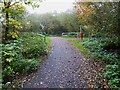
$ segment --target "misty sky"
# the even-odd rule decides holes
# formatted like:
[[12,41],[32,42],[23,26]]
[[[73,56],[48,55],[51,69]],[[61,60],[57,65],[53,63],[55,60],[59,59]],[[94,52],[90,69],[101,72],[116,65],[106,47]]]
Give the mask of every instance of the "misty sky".
[[39,13],[39,14],[43,13],[56,11],[59,12],[63,12],[69,9],[72,9],[73,7],[73,3],[76,1],[74,0],[46,0],[42,2],[41,1],[40,7],[33,10],[32,7],[27,7],[27,10],[31,13]]

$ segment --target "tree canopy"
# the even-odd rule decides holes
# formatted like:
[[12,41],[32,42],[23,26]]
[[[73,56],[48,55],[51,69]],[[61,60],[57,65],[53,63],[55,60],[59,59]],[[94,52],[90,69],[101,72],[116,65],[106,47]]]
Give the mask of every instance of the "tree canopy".
[[37,14],[30,14],[28,17],[28,18],[31,23],[31,30],[33,31],[42,32],[46,32],[44,33],[55,35],[55,34],[57,35],[61,35],[63,31],[64,32],[79,32],[79,23],[75,14],[73,11],[65,11],[67,12],[59,13],[53,13]]
[[118,38],[120,35],[119,29],[120,25],[119,21],[120,19],[120,10],[119,5],[120,7],[120,2],[83,2],[77,1],[76,4],[76,14],[78,17],[81,24],[82,25],[83,25],[87,32],[91,34],[93,33],[97,35],[95,36],[104,37],[109,37],[111,42],[112,43],[116,43],[116,44],[120,43]]
[[25,9],[24,4],[29,5],[31,5],[33,8],[38,7],[40,7],[38,6],[40,5],[35,2],[39,0],[1,0],[0,3],[1,18],[1,22],[3,27],[2,34],[3,32],[3,36],[2,41],[5,42],[9,39],[8,38],[10,39],[10,37],[14,39],[15,37],[16,39],[18,35],[16,34],[18,34],[17,31],[22,28],[22,26],[21,22],[24,22],[21,20],[24,20],[24,16],[26,13],[26,7]]

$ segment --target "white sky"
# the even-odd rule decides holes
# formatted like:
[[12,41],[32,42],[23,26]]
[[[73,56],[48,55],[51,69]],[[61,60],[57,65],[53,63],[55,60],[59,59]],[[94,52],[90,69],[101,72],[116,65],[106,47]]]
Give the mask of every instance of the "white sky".
[[76,1],[74,0],[44,0],[46,1],[42,1],[39,8],[35,8],[33,11],[32,7],[28,7],[27,5],[27,10],[31,13],[39,13],[39,14],[43,13],[56,11],[59,12],[63,12],[69,9],[72,9],[73,7],[73,3]]

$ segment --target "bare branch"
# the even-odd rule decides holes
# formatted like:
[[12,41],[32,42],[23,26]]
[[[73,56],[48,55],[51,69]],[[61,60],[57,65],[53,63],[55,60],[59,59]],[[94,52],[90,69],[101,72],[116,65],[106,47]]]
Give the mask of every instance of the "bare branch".
[[4,1],[4,5],[6,5],[6,4],[5,0]]
[[16,2],[11,5],[9,6],[11,7],[20,2]]

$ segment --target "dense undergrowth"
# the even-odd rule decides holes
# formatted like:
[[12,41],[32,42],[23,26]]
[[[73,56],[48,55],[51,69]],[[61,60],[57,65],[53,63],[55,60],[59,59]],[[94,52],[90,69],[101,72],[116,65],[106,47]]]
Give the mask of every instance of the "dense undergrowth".
[[[120,49],[119,44],[116,44],[110,40],[112,38],[92,38],[86,41],[82,41],[84,42],[82,43],[91,53],[92,54],[91,57],[94,58],[98,60],[102,60],[107,64],[105,68],[106,72],[103,75],[103,77],[107,79],[108,81],[109,86],[112,88],[120,88],[120,56],[119,51]],[[112,41],[114,41],[113,39]]]
[[37,58],[46,54],[47,54],[48,50],[48,46],[47,39],[45,42],[45,37],[42,35],[34,33],[23,33],[17,40],[13,40],[8,44],[0,44],[0,50],[1,48],[0,52],[1,51],[0,53],[2,53],[2,57],[0,57],[2,59],[0,59],[2,63],[2,78],[3,88],[10,86],[15,80],[17,78],[21,75],[26,75],[31,72],[36,70],[41,60]]

